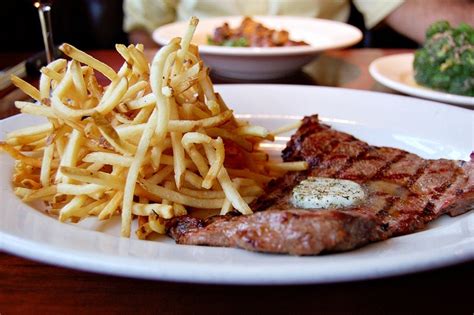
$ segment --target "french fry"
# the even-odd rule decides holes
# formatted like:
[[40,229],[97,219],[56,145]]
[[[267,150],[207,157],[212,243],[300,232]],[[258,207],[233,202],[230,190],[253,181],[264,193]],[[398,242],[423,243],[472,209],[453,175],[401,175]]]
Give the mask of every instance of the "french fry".
[[203,180],[202,177],[190,171],[186,170],[184,174],[184,181],[188,183],[196,188],[201,188]]
[[[65,167],[73,167],[77,165],[78,159],[78,153],[83,141],[82,136],[78,130],[74,129],[71,134],[69,140],[62,157],[60,163],[60,168]],[[60,182],[69,183],[70,181],[69,179],[62,176],[61,169],[56,174],[55,181],[56,183]]]
[[[50,80],[54,80],[58,82],[59,82],[63,79],[64,75],[64,74],[59,73],[48,67],[44,67],[40,69],[40,71],[44,76],[49,77]],[[49,98],[49,95],[48,96]]]
[[46,197],[50,197],[56,194],[57,192],[57,188],[55,185],[51,185],[53,186],[50,186],[34,190],[31,191],[31,193],[27,194],[23,197],[23,201],[25,202],[29,202],[40,199],[44,199]]
[[86,64],[92,68],[102,73],[109,79],[112,81],[118,76],[113,69],[109,66],[96,59],[84,52],[69,44],[62,44],[59,48],[64,54],[84,64]]
[[88,91],[90,92],[91,96],[97,100],[98,100],[102,97],[103,89],[98,83],[96,77],[93,75],[86,75],[86,82]]
[[121,176],[111,174],[100,171],[83,169],[79,168],[69,167],[64,167],[64,166],[59,169],[63,175],[75,180],[86,183],[91,183],[104,186],[111,189],[122,190],[124,185],[125,181]]
[[[197,63],[186,70],[180,74],[175,76],[171,78],[170,85],[176,92],[176,93],[180,93],[186,90],[185,85],[190,85],[186,88],[189,88],[195,84],[198,77],[199,72],[202,70],[203,66],[203,62],[202,61],[198,63]],[[194,84],[184,83],[187,82],[191,82],[192,80]]]
[[11,138],[6,141],[9,145],[17,147],[22,145],[21,151],[27,151],[27,150],[23,148],[27,145],[32,146],[39,141],[45,141],[46,138],[44,134],[31,134],[33,135],[28,135]]
[[72,59],[71,64],[71,68],[72,78],[73,84],[80,97],[80,101],[84,101],[87,97],[88,92],[82,71],[82,70],[78,61]]
[[93,112],[91,116],[101,134],[116,151],[121,153],[125,155],[130,155],[135,154],[136,148],[127,142],[122,140],[115,130],[110,124],[104,116],[97,112]]
[[59,215],[59,221],[64,222],[74,216],[75,216],[75,212],[85,203],[88,197],[84,195],[78,195],[80,196],[75,196],[72,200],[61,209]]
[[301,120],[297,120],[296,122],[283,126],[280,127],[274,130],[270,133],[271,135],[276,136],[289,131],[297,129],[301,126],[302,122]]
[[[220,215],[225,215],[228,213],[233,209],[231,201],[228,199],[226,199],[220,211]],[[239,181],[234,181],[235,188],[238,189],[240,188],[241,182]]]
[[[169,44],[158,51],[158,52],[153,59],[150,71],[150,86],[156,100],[158,109],[157,114],[157,121],[155,125],[155,134],[158,142],[163,141],[166,136],[166,133],[168,129],[168,123],[170,116],[170,109],[169,98],[163,95],[162,90],[163,86],[163,75],[166,71],[165,66],[166,60],[170,54],[179,49],[178,40],[180,39],[176,38],[171,40]],[[161,153],[162,150],[157,150],[160,154],[156,155],[153,159],[155,165],[159,165]]]
[[[231,111],[225,111],[215,116],[208,118],[197,120],[168,120],[168,132],[176,131],[184,133],[189,132],[196,130],[200,128],[209,128],[219,126],[224,124],[233,116]],[[121,138],[122,137],[127,138],[139,136],[143,131],[145,124],[139,124],[137,125],[126,126],[122,125],[117,128],[117,132]]]
[[150,215],[149,218],[148,224],[151,230],[159,234],[165,234],[166,229],[163,220],[157,216],[153,215]]
[[245,138],[235,134],[228,130],[223,128],[209,128],[207,129],[206,130],[207,134],[212,137],[220,137],[224,139],[227,139],[232,141],[247,151],[252,151],[253,146],[251,142],[245,139]]
[[[41,69],[42,74],[40,77],[39,88],[41,100],[49,98],[50,94],[51,80],[54,80],[58,82],[61,81],[63,76],[56,72],[66,67],[67,63],[66,59],[57,59]],[[48,76],[48,71],[50,72]]]
[[220,170],[218,177],[217,177],[222,188],[226,195],[227,199],[231,202],[232,206],[236,209],[241,213],[245,215],[253,213],[249,206],[246,202],[238,192],[236,188],[233,184],[225,168]]
[[272,141],[274,140],[272,135],[268,132],[268,130],[260,126],[244,126],[237,128],[234,130],[235,134],[245,136],[253,136],[266,139]]
[[108,219],[112,216],[119,206],[122,201],[122,200],[124,193],[121,191],[117,192],[116,192],[110,200],[98,215],[99,220],[104,220]]
[[163,181],[174,172],[174,167],[170,165],[166,165],[168,166],[163,167],[160,171],[156,172],[153,176],[149,177],[148,180],[149,182],[156,185],[161,183]]
[[131,57],[128,49],[125,45],[121,44],[116,44],[115,47],[117,51],[127,63],[132,64],[133,62],[132,58]]
[[145,57],[142,52],[138,50],[135,46],[131,45],[128,46],[128,51],[131,58],[133,60],[133,64],[137,67],[140,74],[143,75],[148,76],[150,71],[148,63]]
[[[138,239],[143,240],[147,238],[148,236],[154,232],[149,223],[148,220],[148,217],[143,217],[139,216],[139,227],[136,231],[135,233]],[[146,220],[145,219],[147,220],[146,222],[141,223],[142,220]]]
[[46,123],[44,124],[38,125],[24,128],[13,131],[8,133],[6,137],[7,138],[7,142],[13,138],[20,138],[30,136],[38,135],[43,136],[47,133],[51,131],[53,127],[51,123]]
[[63,103],[57,95],[53,95],[51,99],[51,107],[53,110],[57,115],[57,117],[65,119],[69,119],[78,121],[81,118],[85,116],[89,116],[93,114],[94,113],[94,109],[75,109],[68,106]]
[[52,109],[52,108],[34,104],[29,102],[19,101],[15,101],[15,107],[17,107],[22,113],[34,115],[39,116],[43,116],[49,118],[57,118],[57,116],[53,110]]
[[308,169],[308,163],[305,161],[298,161],[294,162],[269,162],[265,164],[265,167],[272,170],[285,171],[300,171]]
[[0,151],[3,151],[7,153],[11,156],[16,160],[19,160],[28,165],[39,168],[41,167],[42,162],[40,159],[27,156],[23,154],[10,145],[6,143],[0,141]]
[[85,210],[89,216],[90,215],[97,216],[103,209],[106,204],[107,204],[108,200],[102,199],[100,199],[90,203]]
[[265,184],[272,180],[272,177],[267,175],[262,174],[253,172],[248,170],[249,169],[238,169],[226,168],[231,176],[236,177],[246,177],[250,179],[252,179],[260,183]]
[[173,217],[174,215],[173,211],[173,207],[169,205],[157,204],[156,203],[148,204],[134,203],[132,209],[132,213],[135,215],[144,216],[148,216],[154,214],[155,214],[165,219],[169,219]]
[[120,154],[107,152],[92,152],[83,157],[82,161],[90,163],[100,163],[125,167],[130,167],[133,161],[133,158],[129,156],[125,156]]
[[206,128],[219,126],[224,124],[233,117],[232,111],[226,111],[211,117],[203,119],[193,121],[185,120],[173,120],[169,121],[169,127],[168,127],[170,131],[174,131],[189,132],[201,128]]
[[106,187],[100,185],[94,184],[88,184],[82,185],[70,184],[60,183],[56,185],[57,189],[57,193],[71,195],[90,195],[94,194],[98,192],[104,192],[106,189]]
[[147,124],[147,125],[142,135],[133,161],[129,169],[125,185],[122,207],[122,217],[121,236],[130,237],[131,214],[134,192],[139,170],[142,164],[154,131],[155,131],[159,114],[158,116],[158,111],[155,110]]
[[94,110],[102,114],[106,114],[110,112],[118,105],[120,101],[126,93],[128,88],[127,78],[121,77],[116,85],[113,89],[106,91],[111,93],[107,97],[103,97],[101,102]]
[[182,216],[187,214],[188,213],[185,207],[182,205],[178,203],[173,203],[173,212],[174,216]]
[[192,141],[188,141],[188,137],[184,137],[184,141],[182,141],[183,146],[190,157],[192,161],[196,166],[199,172],[202,177],[205,177],[209,171],[209,168],[206,160],[201,153],[197,150]]
[[150,93],[140,98],[132,100],[125,104],[126,107],[130,110],[139,109],[145,107],[152,106],[156,105],[156,99],[153,93]]
[[139,92],[145,90],[149,85],[149,83],[145,81],[140,81],[130,86],[129,87],[125,94],[123,96],[121,101],[125,101],[130,100],[133,102]]
[[[149,117],[150,117],[152,112],[154,108],[152,107],[148,107],[146,108],[142,108],[132,121],[131,125],[135,125],[144,123],[144,122],[148,121]],[[152,138],[152,145],[156,145],[155,144]]]
[[[175,182],[178,190],[181,188],[184,174],[186,170],[185,158],[184,149],[182,143],[181,144],[182,138],[182,132],[170,132],[170,134],[172,145],[173,154],[174,170]],[[175,120],[180,118],[179,117],[176,103],[173,99],[170,103],[170,117]]]
[[181,193],[158,185],[154,185],[150,183],[144,179],[139,179],[138,182],[145,190],[149,192],[156,197],[169,200],[180,204],[196,208],[205,209],[217,209],[221,208],[224,201],[224,199],[201,199],[188,196]]
[[46,187],[50,185],[51,165],[54,155],[54,143],[51,143],[45,148],[43,157],[42,162],[40,174],[40,181],[43,187]]
[[179,61],[182,63],[183,60],[188,50],[193,36],[197,26],[199,22],[199,19],[193,16],[190,20],[189,25],[182,39],[180,44],[181,48],[178,52],[177,56]]
[[14,75],[11,76],[11,81],[15,86],[19,88],[26,94],[32,98],[38,101],[42,100],[41,99],[40,91],[29,83],[18,77]]
[[[193,17],[183,38],[174,38],[154,56],[150,65],[145,57],[143,45],[116,45],[116,49],[123,59],[122,66],[117,71],[86,53],[68,44],[61,45],[61,50],[73,60],[60,59],[42,68],[39,89],[16,77],[11,78],[17,86],[39,103],[18,101],[14,105],[24,113],[46,117],[49,123],[23,129],[7,134],[5,142],[0,142],[0,150],[10,154],[16,161],[13,179],[14,193],[27,202],[38,200],[48,203],[48,213],[58,215],[60,221],[76,222],[88,216],[97,216],[97,220],[107,220],[116,215],[120,215],[122,236],[130,237],[133,218],[138,220],[137,237],[141,239],[166,232],[166,220],[189,213],[193,215],[193,209],[211,209],[225,214],[234,209],[244,215],[252,213],[248,203],[262,194],[265,186],[275,175],[291,170],[302,170],[308,168],[306,162],[285,163],[269,161],[269,155],[260,150],[262,140],[273,140],[275,134],[286,131],[291,127],[280,128],[271,133],[265,129],[237,119],[219,94],[215,92],[209,76],[209,70],[200,58],[198,47],[190,43],[199,20]],[[101,73],[111,81],[102,87],[97,80],[96,71]],[[237,165],[235,170],[226,165]]]

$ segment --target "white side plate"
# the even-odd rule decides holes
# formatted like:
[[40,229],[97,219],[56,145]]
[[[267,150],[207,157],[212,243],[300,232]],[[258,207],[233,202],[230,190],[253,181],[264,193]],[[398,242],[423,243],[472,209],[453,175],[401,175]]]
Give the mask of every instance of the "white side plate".
[[[322,283],[376,278],[425,270],[474,259],[474,212],[453,218],[444,217],[431,224],[428,229],[409,235],[390,239],[349,252],[310,257],[297,257],[256,253],[235,249],[177,245],[169,238],[163,237],[153,241],[119,238],[119,220],[101,223],[92,218],[76,224],[65,224],[21,202],[12,192],[11,179],[13,161],[5,154],[0,154],[0,177],[0,250],[46,263],[94,272],[139,278],[208,283],[251,284],[279,284]],[[335,128],[352,134],[372,144],[398,147],[428,158],[468,159],[473,147],[473,111],[408,97],[344,89],[280,85],[217,85],[216,90],[220,92],[229,106],[243,117],[272,129],[310,114],[319,113],[322,120]],[[0,121],[0,137],[4,139],[6,132],[37,123],[42,120],[29,116],[19,115]]]
[[411,52],[404,54],[399,54],[382,57],[375,60],[369,65],[369,71],[373,78],[380,83],[392,89],[406,94],[433,100],[459,105],[474,106],[474,97],[451,94],[438,91],[418,85],[414,79],[413,65],[414,56]]

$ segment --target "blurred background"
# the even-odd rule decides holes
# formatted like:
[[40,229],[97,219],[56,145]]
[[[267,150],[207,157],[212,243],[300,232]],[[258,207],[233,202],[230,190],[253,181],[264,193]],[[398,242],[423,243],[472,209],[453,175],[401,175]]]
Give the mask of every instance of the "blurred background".
[[[56,0],[53,4],[52,15],[51,15],[55,44],[66,42],[70,43],[85,50],[106,49],[113,48],[116,43],[128,43],[127,35],[123,30],[123,0]],[[33,5],[33,0],[10,0],[2,2],[3,7],[0,11],[0,29],[2,41],[0,52],[36,52],[44,49],[37,9]],[[365,29],[363,16],[352,4],[348,23],[358,27],[364,33],[364,39],[356,47],[393,48],[417,48],[417,44],[393,31],[390,27],[382,24],[370,30]]]
[[[113,48],[116,43],[127,43],[127,38],[122,29],[123,15],[122,0],[58,0],[53,2],[51,17],[55,44],[59,44],[66,41],[83,49],[100,49]],[[5,52],[12,51],[38,51],[44,48],[37,8],[32,5],[34,1],[28,0],[2,1],[3,8],[0,12],[0,26],[2,42],[1,51]]]

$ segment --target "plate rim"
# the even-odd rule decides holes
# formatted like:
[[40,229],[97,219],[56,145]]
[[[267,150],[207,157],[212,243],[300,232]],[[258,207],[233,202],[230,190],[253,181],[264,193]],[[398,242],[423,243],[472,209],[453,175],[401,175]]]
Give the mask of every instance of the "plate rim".
[[[59,256],[53,246],[42,244],[38,247],[38,243],[30,240],[25,240],[0,231],[0,250],[7,253],[49,265],[105,275],[146,280],[167,281],[183,283],[234,285],[298,285],[339,283],[380,279],[412,274],[452,266],[474,260],[474,251],[461,257],[445,255],[444,257],[435,259],[419,254],[410,254],[412,259],[400,265],[392,263],[391,268],[377,270],[378,261],[373,261],[371,265],[375,271],[351,272],[338,276],[326,277],[319,275],[317,280],[310,276],[308,271],[293,272],[289,277],[283,278],[275,277],[283,265],[273,266],[265,266],[266,272],[271,271],[273,276],[260,278],[257,273],[261,270],[254,270],[249,274],[237,278],[229,274],[230,268],[209,276],[199,276],[203,264],[193,266],[192,263],[174,261],[165,263],[165,267],[163,272],[145,275],[142,268],[132,268],[143,261],[138,258],[120,257],[95,253],[84,255],[83,251],[72,250],[67,248]],[[150,264],[147,259],[147,267],[163,267],[162,264]],[[172,270],[182,266],[181,273],[170,272],[170,266]],[[285,267],[292,264],[288,262]],[[31,250],[37,248],[42,250]],[[58,261],[58,257],[63,259]],[[100,232],[88,231],[94,233]]]
[[387,76],[380,70],[379,66],[384,63],[392,60],[398,58],[405,62],[408,62],[404,59],[414,58],[414,53],[398,53],[380,57],[372,61],[369,66],[369,72],[374,80],[385,86],[394,90],[400,92],[410,95],[441,102],[445,102],[458,105],[470,106],[474,107],[474,97],[459,95],[438,91],[425,87],[418,87],[409,85],[401,81],[392,79]]
[[[199,45],[199,50],[201,54],[206,55],[239,56],[255,57],[262,56],[278,56],[301,55],[311,55],[329,49],[334,49],[352,46],[361,41],[363,36],[362,32],[357,28],[347,23],[331,20],[318,18],[289,16],[254,15],[252,17],[256,19],[287,20],[303,20],[312,23],[323,23],[335,26],[335,27],[344,28],[348,31],[353,32],[353,38],[344,42],[339,43],[336,45],[327,45],[318,47],[314,46],[273,47],[227,47],[202,44]],[[188,23],[187,21],[178,21],[172,23],[166,24],[155,29],[152,33],[153,40],[160,45],[166,45],[170,39],[160,35],[161,31],[174,27],[180,27],[184,28]],[[200,19],[203,22],[223,22],[232,19],[240,19],[244,17],[243,15],[233,15],[229,16],[204,18]]]
[[[388,272],[382,268],[372,272],[359,273],[355,272],[336,277],[325,277],[317,279],[306,274],[297,272],[292,277],[276,278],[261,278],[254,274],[238,279],[221,271],[220,276],[216,274],[210,277],[202,276],[196,278],[195,273],[199,271],[198,266],[191,267],[185,274],[177,275],[166,270],[160,273],[155,273],[147,276],[143,274],[143,270],[120,266],[124,262],[135,261],[140,258],[121,257],[120,261],[111,265],[104,260],[97,259],[98,253],[90,254],[70,249],[60,253],[65,260],[57,260],[57,252],[61,247],[56,248],[56,256],[49,255],[55,246],[48,244],[41,244],[40,248],[37,241],[20,238],[0,230],[0,250],[41,262],[92,272],[97,272],[105,274],[145,279],[200,283],[229,284],[241,284],[258,285],[267,284],[276,285],[299,284],[331,283],[382,278],[417,272],[429,269],[438,268],[464,262],[474,259],[474,250],[461,257],[454,255],[431,261],[432,257],[420,256],[418,260],[411,260],[411,264],[405,264],[392,269]],[[350,93],[371,94],[377,94],[400,99],[408,97],[377,92],[337,88],[294,85],[276,84],[277,86],[285,86],[293,88],[332,90],[344,90]],[[429,101],[417,100],[428,105],[444,106],[447,110],[473,114],[470,110]],[[226,87],[271,86],[275,86],[275,84],[232,84],[219,85],[215,84],[216,90],[220,89],[222,86]],[[129,243],[136,240],[122,239],[112,235],[102,235]],[[91,261],[96,263],[91,267],[82,265]],[[148,265],[152,267],[160,267],[160,262]],[[116,258],[116,255],[104,254],[104,257]],[[183,262],[187,266],[194,264],[190,262]],[[85,231],[89,233],[102,233],[94,231]],[[15,119],[16,115],[6,119]],[[82,253],[82,255],[73,256],[77,253]],[[58,224],[63,224],[56,221],[53,221]],[[20,247],[21,253],[17,252]],[[5,121],[1,119],[0,124]],[[195,276],[190,278],[190,274]]]

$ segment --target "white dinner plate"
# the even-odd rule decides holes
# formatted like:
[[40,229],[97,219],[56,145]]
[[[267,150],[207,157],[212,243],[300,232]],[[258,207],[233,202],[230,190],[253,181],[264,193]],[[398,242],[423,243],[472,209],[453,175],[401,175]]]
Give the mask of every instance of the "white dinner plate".
[[[233,16],[204,19],[200,20],[193,38],[192,42],[199,45],[199,50],[202,58],[213,71],[222,76],[241,79],[270,79],[284,76],[294,72],[310,61],[323,50],[346,47],[357,43],[363,38],[360,30],[348,24],[329,20],[309,18],[284,16],[253,16],[255,20],[268,27],[279,30],[284,29],[288,31],[292,40],[304,40],[310,46],[278,47],[268,47],[264,48],[252,47],[226,47],[207,44],[207,36],[212,35],[216,27],[221,26],[224,22],[228,22],[232,28],[241,24],[242,16]],[[153,32],[153,38],[159,45],[166,45],[171,38],[183,36],[188,26],[188,21],[164,25]]]
[[[430,269],[474,259],[474,212],[452,218],[445,216],[429,225],[427,229],[414,234],[394,238],[348,252],[308,257],[299,257],[249,252],[241,249],[178,245],[167,237],[149,241],[119,237],[120,221],[101,223],[94,218],[77,223],[62,223],[40,211],[23,203],[12,193],[11,179],[13,162],[7,154],[0,154],[0,201],[0,250],[46,263],[94,272],[140,278],[205,283],[238,284],[284,284],[323,283],[378,278]],[[319,113],[322,120],[339,130],[348,132],[373,145],[393,146],[413,152],[425,158],[443,158],[468,160],[473,147],[473,111],[419,99],[387,94],[344,89],[285,85],[217,85],[216,90],[220,92],[228,105],[244,118],[272,129],[299,119],[304,115]],[[17,115],[0,122],[0,134],[3,138],[6,132],[42,121],[31,116]],[[281,149],[280,145],[288,139],[282,138],[273,149]]]
[[380,83],[392,89],[406,94],[447,103],[469,106],[474,106],[474,97],[458,95],[438,91],[418,85],[415,80],[413,66],[414,54],[410,53],[406,53],[404,54],[398,54],[381,57],[373,61],[369,67],[369,71],[373,78]]

